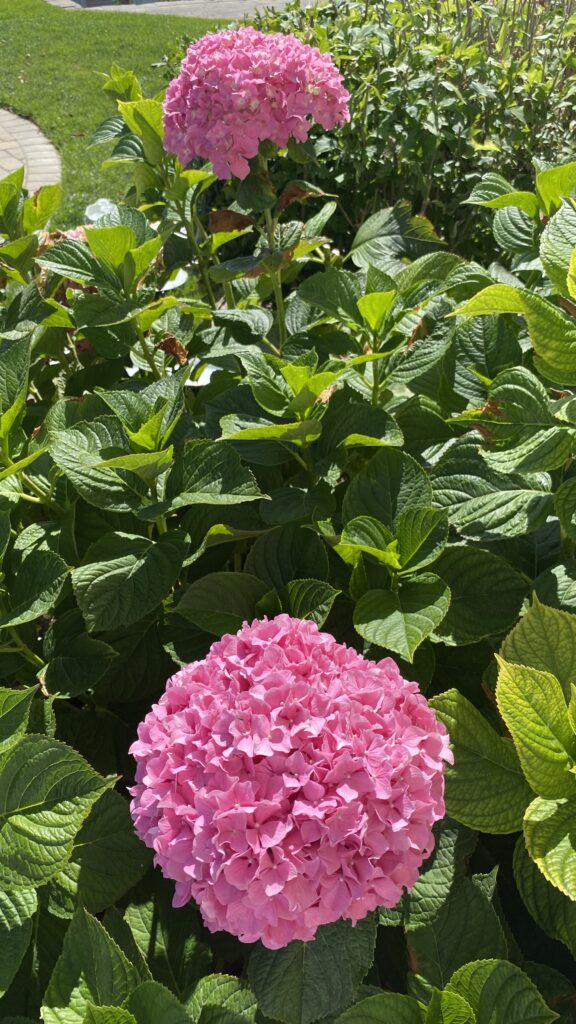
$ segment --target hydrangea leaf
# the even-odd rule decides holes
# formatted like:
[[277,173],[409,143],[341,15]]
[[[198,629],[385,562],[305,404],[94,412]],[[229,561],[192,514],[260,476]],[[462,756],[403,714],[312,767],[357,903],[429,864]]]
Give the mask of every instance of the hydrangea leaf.
[[58,598],[68,575],[68,566],[55,552],[43,550],[33,550],[23,561],[18,571],[12,592],[12,606],[0,619],[0,628],[19,625],[32,621],[52,609]]
[[470,878],[461,878],[453,887],[448,898],[433,919],[425,924],[409,927],[407,940],[418,967],[418,973],[438,988],[444,988],[456,970],[470,961],[488,956],[507,957],[507,944],[497,914],[485,893]]
[[230,505],[261,499],[263,496],[251,471],[243,466],[237,453],[228,445],[202,441],[196,441],[186,445],[183,451],[177,458],[168,478],[166,488],[166,497],[171,509],[199,504],[214,505]]
[[307,1024],[342,1010],[353,1002],[358,987],[372,963],[376,934],[376,921],[374,915],[369,915],[353,927],[349,921],[343,920],[319,928],[312,942],[291,941],[284,949],[270,950],[260,945],[255,947],[250,957],[248,969],[248,978],[263,1013],[287,1024]]
[[198,983],[193,995],[188,1004],[188,1009],[193,1021],[198,1024],[200,1018],[212,1021],[211,1012],[217,1010],[223,1011],[223,1016],[230,1015],[230,1024],[236,1024],[236,1019],[247,1021],[253,1024],[256,1015],[257,1005],[255,997],[246,982],[233,976],[224,974],[205,975]]
[[432,488],[425,472],[413,458],[394,448],[390,447],[379,450],[361,471],[351,482],[345,495],[342,510],[342,516],[345,523],[358,516],[371,516],[392,530],[400,513],[406,509],[416,505],[430,506],[432,501]]
[[112,905],[139,881],[151,863],[151,854],[135,835],[127,801],[118,792],[106,791],[97,801],[76,837],[69,862],[48,887],[56,886],[69,895],[73,906],[79,901],[90,913],[97,914]]
[[358,601],[354,610],[354,625],[356,630],[364,639],[397,653],[411,662],[417,648],[440,624],[447,613],[450,603],[450,590],[439,576],[432,574],[423,574],[404,581],[398,591],[386,590],[368,590]]
[[45,1024],[82,1024],[89,1004],[108,1007],[123,1004],[140,983],[140,978],[136,969],[128,960],[100,923],[79,906],[65,935],[62,952],[56,963],[43,999],[42,1018]]
[[116,1006],[99,1006],[92,1004],[88,1004],[86,1008],[83,1024],[139,1024],[134,1016],[126,1009]]
[[422,506],[411,506],[399,514],[394,531],[398,541],[398,551],[403,572],[410,572],[424,567],[435,561],[446,545],[448,538],[448,516],[444,510]]
[[561,683],[566,700],[571,700],[571,684],[574,679],[574,665],[576,661],[576,616],[541,603],[538,597],[535,593],[530,608],[502,643],[500,654],[506,661],[531,667],[552,674]]
[[447,614],[435,631],[436,639],[453,644],[468,644],[484,638],[504,634],[517,619],[527,588],[524,578],[502,558],[488,551],[473,547],[453,546],[444,550],[434,566],[435,571],[451,589],[451,603]]
[[188,549],[188,543],[182,531],[172,530],[154,542],[142,537],[124,533],[104,534],[90,550],[90,560],[72,572],[72,580],[75,596],[89,631],[94,632],[116,629],[136,622],[160,604],[169,594],[176,582]]
[[426,1024],[476,1024],[476,1015],[467,1001],[461,996],[453,992],[434,990],[426,1014]]
[[33,919],[37,909],[37,901],[36,892],[32,889],[10,892],[0,892],[0,996],[4,995],[11,983],[17,971],[29,945],[33,929]]
[[548,800],[538,797],[528,807],[524,820],[524,836],[528,852],[549,882],[572,900],[576,900],[576,835],[574,830],[576,819],[576,799]]
[[0,749],[12,745],[26,730],[32,700],[37,691],[37,686],[33,686],[20,690],[0,688]]
[[269,588],[279,590],[295,579],[306,578],[313,566],[315,579],[324,580],[328,575],[328,560],[324,544],[320,538],[310,530],[300,528],[293,523],[289,523],[259,536],[251,548],[245,563],[245,569],[268,584]]
[[535,986],[519,967],[507,961],[495,959],[471,962],[464,966],[454,975],[447,989],[460,995],[469,1003],[476,1015],[477,1024],[550,1024],[557,1019],[557,1015],[548,1007]]
[[448,813],[458,821],[472,829],[504,835],[521,829],[524,812],[533,794],[525,779],[512,741],[497,734],[480,712],[458,690],[452,689],[432,699],[430,703],[449,731],[455,760],[454,766],[446,768],[446,804]]
[[63,868],[70,855],[75,837],[94,802],[114,781],[98,775],[79,754],[64,744],[45,736],[30,735],[24,737],[0,756],[0,883],[7,889],[23,889],[46,882]]
[[125,911],[124,921],[129,928],[137,947],[146,958],[154,978],[172,991],[179,1000],[186,1004],[193,1003],[200,989],[204,991],[205,980],[202,976],[210,969],[211,952],[203,940],[204,933],[199,912],[194,902],[178,909],[172,906],[172,885],[158,880],[150,897],[145,901],[130,903]]
[[526,779],[534,792],[544,797],[553,798],[576,796],[576,781],[570,772],[575,763],[576,739],[570,725],[565,698],[558,680],[548,672],[526,666],[506,662],[499,658],[500,669],[496,693],[498,707],[513,738]]
[[156,981],[145,981],[136,988],[130,995],[127,1001],[127,1007],[134,1016],[139,1024],[156,1024],[160,1021],[164,1024],[190,1024],[190,1016],[185,1008],[171,991]]
[[323,581],[313,579],[291,580],[286,589],[286,609],[289,614],[297,618],[311,618],[320,628],[324,624],[340,591],[331,586]]
[[102,451],[113,450],[116,454],[129,453],[127,438],[117,420],[107,416],[63,430],[56,430],[50,433],[50,453],[55,463],[68,478],[80,496],[90,504],[108,511],[126,512],[137,511],[149,502],[148,487],[140,477],[129,470],[98,466],[102,461]]
[[468,860],[475,848],[477,840],[476,833],[446,818],[434,826],[435,844],[431,857],[427,860],[419,877],[406,900],[406,910],[405,921],[407,929],[412,930],[430,923],[434,920],[465,873]]
[[410,996],[389,992],[383,992],[380,994],[371,996],[360,1001],[336,1018],[336,1024],[423,1024],[426,1019],[424,1010],[421,1004]]
[[564,943],[574,956],[576,956],[576,903],[548,882],[528,853],[523,837],[519,837],[514,852],[514,875],[517,886],[525,905],[534,919],[547,935]]
[[237,631],[244,622],[254,617],[257,603],[268,591],[268,585],[261,580],[247,572],[237,573],[217,571],[191,583],[176,607],[176,612],[191,622],[200,629],[217,636]]

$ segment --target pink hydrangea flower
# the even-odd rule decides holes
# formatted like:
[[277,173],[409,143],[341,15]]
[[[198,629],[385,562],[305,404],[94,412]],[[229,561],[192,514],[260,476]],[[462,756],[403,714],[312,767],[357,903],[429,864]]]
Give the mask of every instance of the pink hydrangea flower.
[[261,33],[250,27],[208,34],[191,45],[182,63],[179,76],[169,84],[164,103],[165,146],[185,166],[196,156],[212,162],[215,174],[223,180],[235,176],[243,180],[249,172],[248,160],[256,156],[261,141],[270,140],[282,149],[292,137],[301,143],[307,140],[312,119],[328,130],[350,119],[348,101],[350,97],[329,54],[325,54],[290,35]]
[[273,619],[257,621],[213,644],[205,660],[186,666],[169,680],[165,693],[142,722],[131,751],[138,764],[131,808],[138,835],[155,851],[155,861],[176,884],[174,906],[196,900],[209,930],[227,930],[246,942],[261,940],[269,949],[282,948],[294,939],[312,940],[318,927],[345,917],[355,923],[378,906],[393,906],[416,881],[423,861],[434,848],[432,825],[444,815],[443,763],[452,760],[447,733],[413,682],[404,681],[393,659],[370,662],[309,622],[282,614]]

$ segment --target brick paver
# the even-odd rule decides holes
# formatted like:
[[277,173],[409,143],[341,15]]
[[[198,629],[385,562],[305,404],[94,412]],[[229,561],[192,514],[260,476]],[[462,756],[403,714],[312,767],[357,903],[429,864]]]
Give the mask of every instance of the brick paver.
[[61,173],[60,159],[57,151],[34,123],[4,109],[0,109],[0,179],[25,165],[25,185],[31,191],[35,191],[43,185],[58,183]]

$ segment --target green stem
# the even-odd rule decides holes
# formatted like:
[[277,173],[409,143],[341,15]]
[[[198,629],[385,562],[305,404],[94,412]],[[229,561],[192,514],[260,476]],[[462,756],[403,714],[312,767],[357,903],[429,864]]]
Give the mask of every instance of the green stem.
[[195,255],[200,273],[201,278],[210,303],[213,309],[217,309],[217,302],[207,270],[203,254],[197,240],[193,225],[187,220],[183,204],[177,207],[179,213],[188,238]]
[[[285,308],[282,290],[281,277],[279,271],[269,271],[274,293],[276,306],[279,338],[279,352],[281,355],[287,339]],[[267,208],[265,213],[268,243],[269,248],[272,254],[275,248],[275,222],[272,217],[271,211]]]
[[142,353],[150,368],[156,380],[162,379],[162,375],[157,366],[152,353],[150,350],[143,331],[138,325],[136,328]]
[[22,641],[14,627],[8,627],[7,632],[13,641],[18,652],[22,654],[30,664],[37,668],[41,668],[45,665],[41,658],[37,655]]

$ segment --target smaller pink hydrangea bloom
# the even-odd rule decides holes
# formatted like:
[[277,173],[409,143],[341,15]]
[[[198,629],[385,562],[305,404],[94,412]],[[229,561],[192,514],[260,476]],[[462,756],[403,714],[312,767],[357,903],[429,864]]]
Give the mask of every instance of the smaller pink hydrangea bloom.
[[288,34],[264,34],[250,27],[208,34],[190,46],[182,64],[179,76],[170,83],[164,101],[165,146],[185,167],[195,156],[211,161],[217,178],[228,179],[233,175],[243,180],[249,173],[248,161],[257,155],[260,142],[268,139],[283,149],[291,138],[301,142],[306,141],[313,120],[328,130],[350,119],[348,106],[349,94],[343,86],[342,77],[330,56]]
[[379,906],[392,907],[416,882],[422,862],[434,849],[433,824],[444,815],[444,762],[452,762],[448,735],[414,682],[405,682],[392,658],[373,663],[310,622],[282,614],[271,620],[258,620],[214,643],[205,659],[182,668],[168,682],[166,691],[138,728],[138,739],[130,749],[138,765],[131,807],[137,833],[155,853],[155,863],[176,883],[174,906],[195,900],[210,931],[227,930],[247,943],[259,940],[270,949],[282,948],[293,940],[312,940],[318,928],[344,917],[355,923]]

